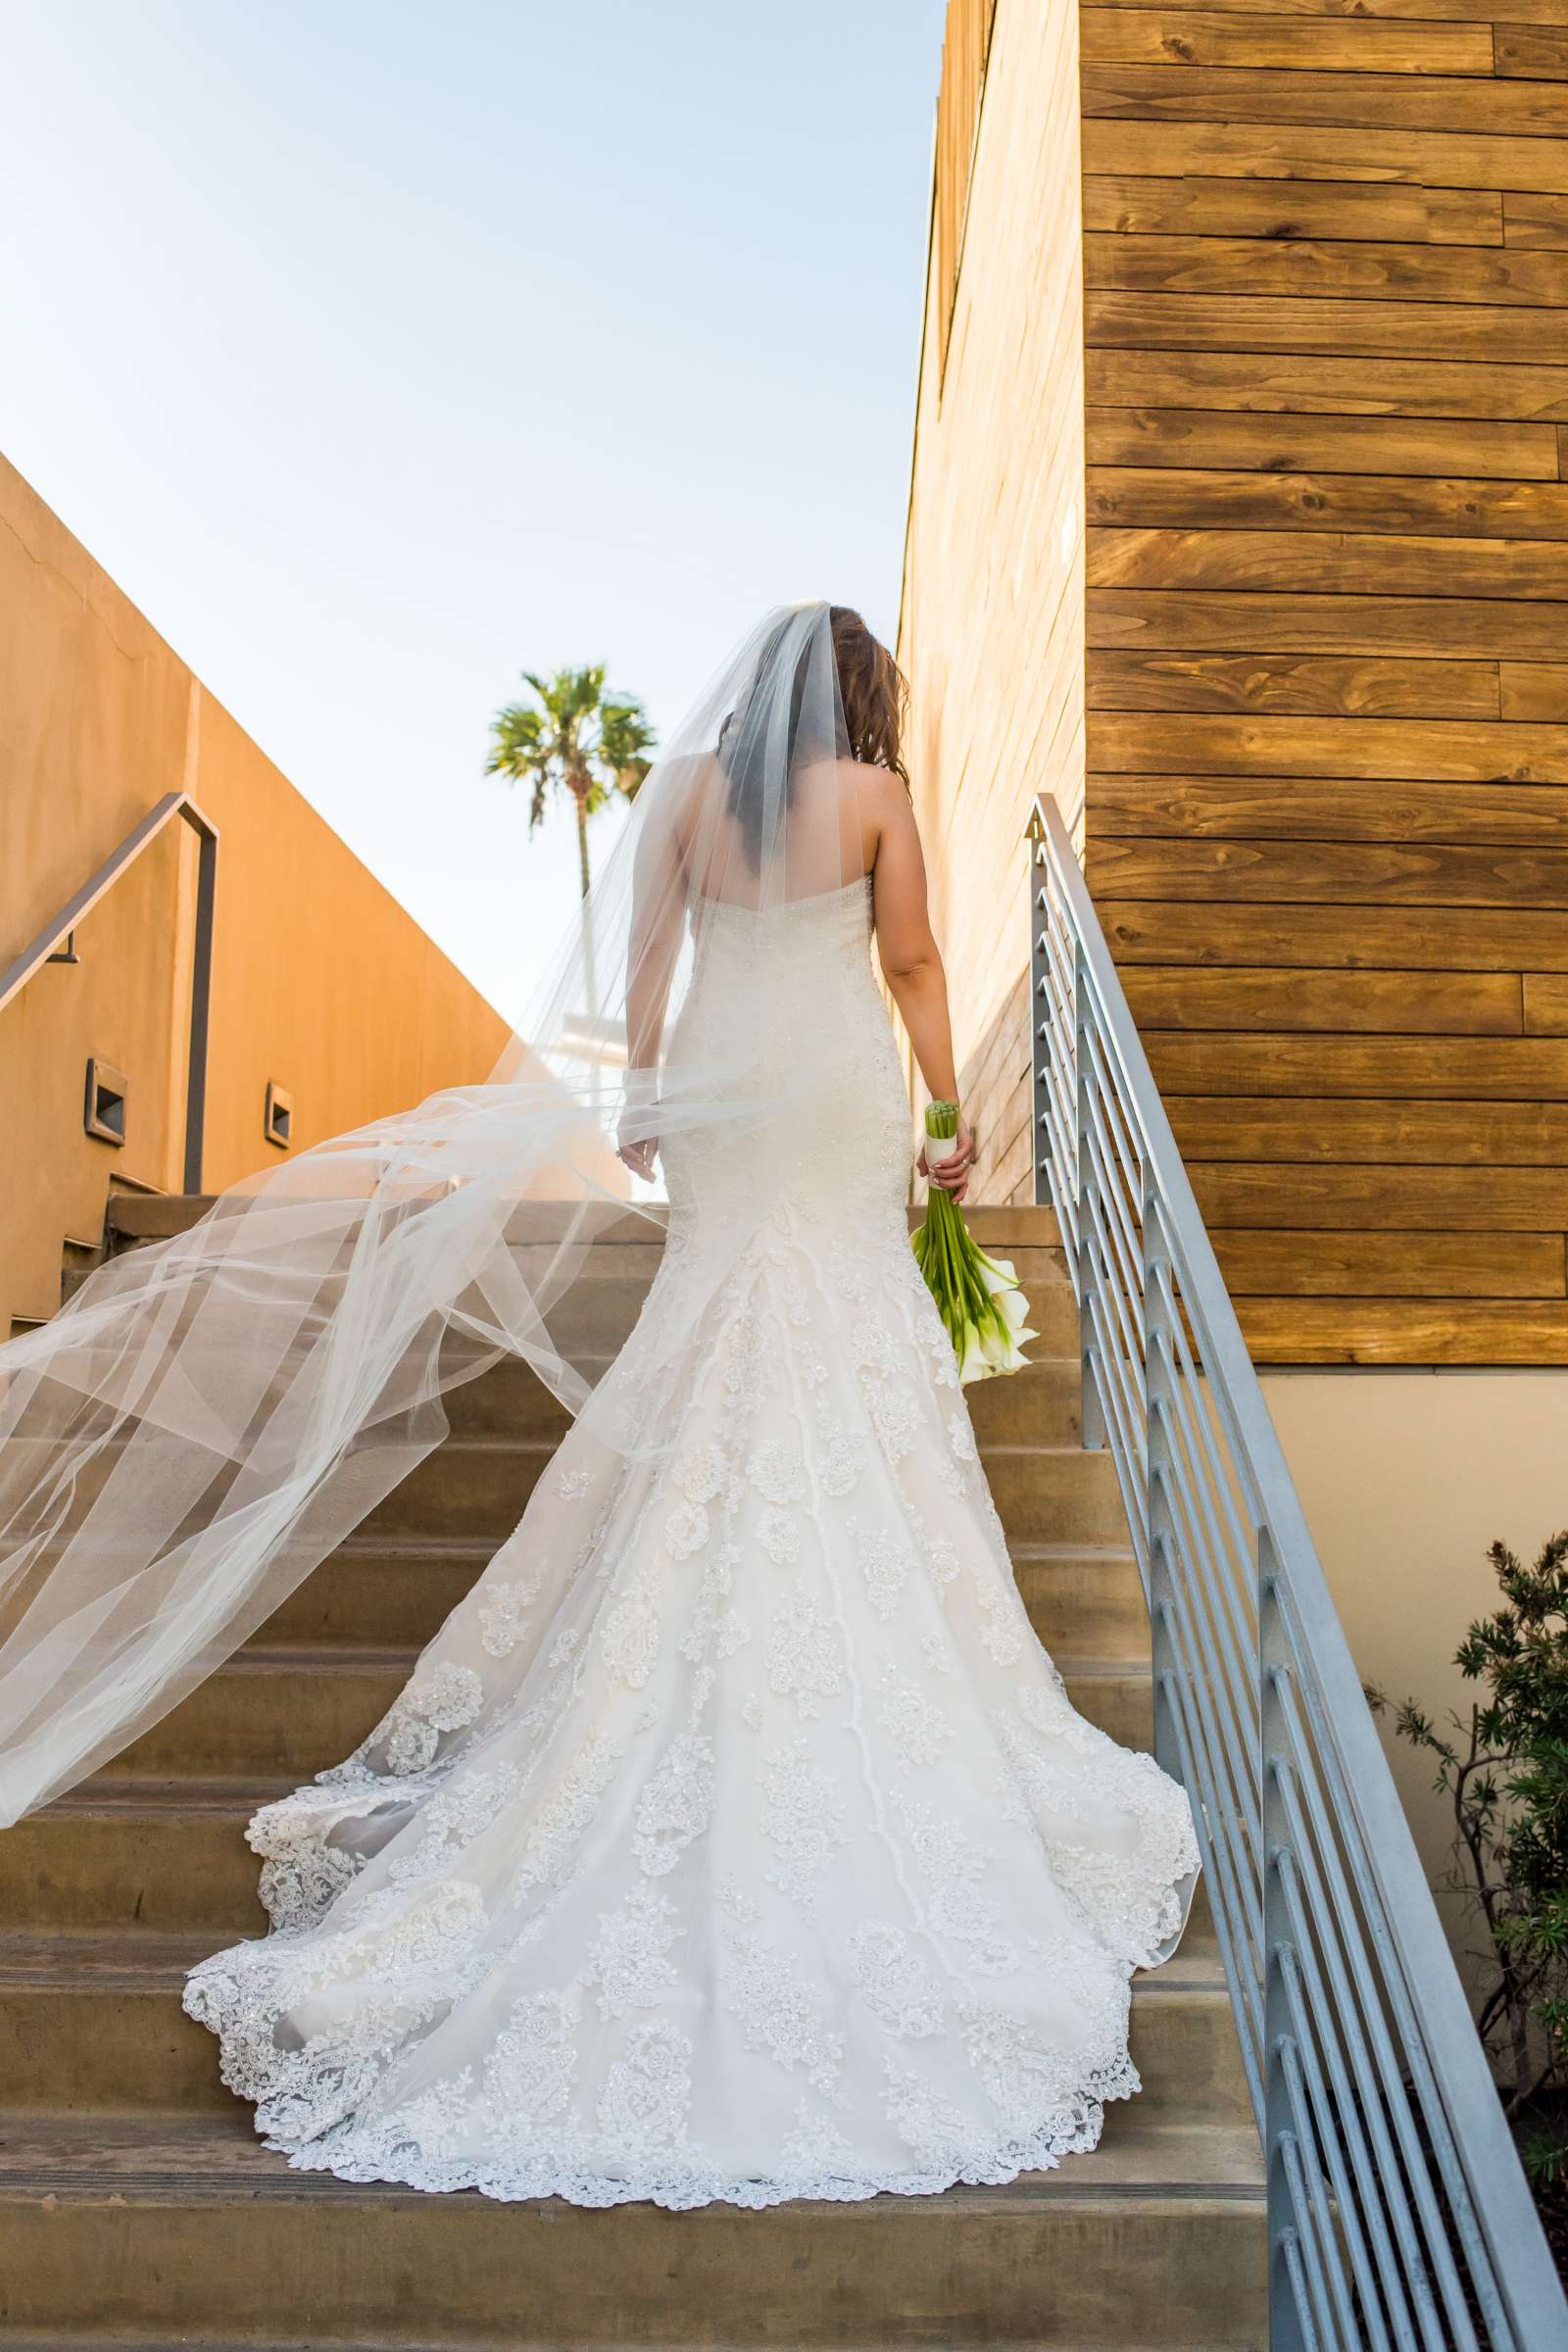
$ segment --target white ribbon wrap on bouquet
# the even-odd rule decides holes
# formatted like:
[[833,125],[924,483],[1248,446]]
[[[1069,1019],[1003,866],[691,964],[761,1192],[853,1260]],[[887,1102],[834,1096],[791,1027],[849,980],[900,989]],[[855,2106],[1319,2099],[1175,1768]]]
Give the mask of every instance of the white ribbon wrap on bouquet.
[[925,1155],[928,1170],[934,1172],[936,1168],[958,1153],[960,1138],[957,1132],[951,1136],[933,1134],[927,1126],[925,1134]]

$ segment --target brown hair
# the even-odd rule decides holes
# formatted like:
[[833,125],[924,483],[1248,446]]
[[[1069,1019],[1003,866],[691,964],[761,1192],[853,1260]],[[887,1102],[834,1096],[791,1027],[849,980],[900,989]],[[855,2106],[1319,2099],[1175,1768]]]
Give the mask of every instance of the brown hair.
[[909,783],[901,749],[908,686],[890,652],[873,636],[858,611],[837,604],[830,608],[830,626],[849,751],[854,759],[881,765]]

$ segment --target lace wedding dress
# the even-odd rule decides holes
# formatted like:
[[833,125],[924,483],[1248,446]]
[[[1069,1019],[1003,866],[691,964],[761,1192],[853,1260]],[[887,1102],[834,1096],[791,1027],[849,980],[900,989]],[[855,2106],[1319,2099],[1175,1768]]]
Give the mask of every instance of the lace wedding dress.
[[354,1756],[251,1822],[272,1932],[196,1967],[184,2002],[220,2038],[224,2078],[294,2167],[496,2196],[746,2206],[1002,2181],[1097,2144],[1105,2104],[1140,2087],[1128,2051],[1129,1977],[1175,1948],[1199,1865],[1189,1800],[1147,1755],[1123,1750],[1075,1712],[1018,1596],[947,1339],[906,1241],[907,1096],[868,956],[868,893],[864,881],[766,908],[700,902],[694,970],[670,1054],[723,1062],[726,1025],[758,1016],[747,975],[767,957],[771,1031],[746,1058],[757,1070],[809,1064],[814,1124],[740,1114],[726,1129],[667,1137],[668,1243],[636,1329],[487,1572],[434,1639],[390,1713]]

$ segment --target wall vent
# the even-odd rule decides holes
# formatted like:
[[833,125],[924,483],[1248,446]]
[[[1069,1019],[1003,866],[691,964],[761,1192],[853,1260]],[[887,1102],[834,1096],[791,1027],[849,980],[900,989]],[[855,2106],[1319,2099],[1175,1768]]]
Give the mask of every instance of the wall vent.
[[127,1081],[123,1074],[105,1061],[93,1055],[86,1063],[84,1128],[88,1136],[117,1147],[122,1146],[126,1137]]
[[266,1092],[264,1119],[264,1135],[268,1142],[281,1149],[287,1149],[291,1144],[294,1109],[292,1094],[270,1080]]

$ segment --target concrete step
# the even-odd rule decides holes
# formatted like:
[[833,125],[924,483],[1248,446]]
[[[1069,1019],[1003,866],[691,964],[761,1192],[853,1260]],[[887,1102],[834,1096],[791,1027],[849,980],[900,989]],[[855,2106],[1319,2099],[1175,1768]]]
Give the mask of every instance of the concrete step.
[[[1040,1445],[1075,1448],[1081,1442],[1080,1374],[1075,1352],[1042,1353],[1042,1342],[1031,1343],[1029,1364],[1020,1372],[972,1384],[964,1395],[982,1452],[990,1446]],[[571,1425],[571,1415],[525,1362],[512,1358],[447,1391],[443,1402],[453,1441],[501,1442],[557,1446]],[[609,1362],[608,1352],[584,1350],[583,1366]],[[93,1475],[99,1485],[115,1457],[112,1448]]]
[[1150,1672],[1150,1622],[1135,1555],[1126,1547],[1046,1544],[1013,1545],[1011,1552],[1014,1577],[1038,1638],[1054,1658],[1070,1656],[1075,1652],[1124,1664],[1134,1671]]
[[[632,1328],[645,1302],[659,1253],[623,1246],[593,1252],[595,1260],[573,1284],[550,1329],[573,1352],[599,1353],[618,1348]],[[1059,1250],[1017,1249],[1011,1257],[1029,1301],[1029,1327],[1037,1336],[1029,1346],[1033,1354],[1059,1358],[1077,1350],[1077,1307]],[[528,1252],[520,1254],[524,1272],[528,1271]]]
[[[995,1403],[982,1402],[975,1414],[987,1476],[1009,1539],[1017,1543],[1076,1544],[1089,1546],[1126,1544],[1125,1522],[1110,1456],[1103,1449],[1086,1453],[1077,1442],[1076,1381],[1054,1364],[981,1385],[981,1396],[1000,1391]],[[381,1544],[489,1542],[493,1549],[514,1531],[537,1480],[555,1453],[565,1421],[541,1411],[528,1435],[450,1435],[361,1522],[358,1535]],[[112,1446],[83,1468],[76,1483],[83,1495],[101,1491],[119,1456]],[[48,1467],[53,1448],[40,1443],[13,1440],[19,1465],[29,1450],[37,1454],[40,1473]],[[466,1388],[452,1399],[461,1416],[466,1407]]]
[[[1028,1289],[1036,1339],[1030,1344],[1031,1367],[1020,1374],[973,1385],[966,1396],[981,1443],[1075,1446],[1080,1438],[1076,1314],[1060,1248],[1013,1239],[1019,1231],[1055,1234],[1050,1211],[976,1211],[974,1222],[983,1229],[997,1226],[996,1248],[1010,1255]],[[581,1282],[569,1309],[571,1349],[585,1368],[607,1364],[636,1321],[659,1259],[661,1246],[644,1239],[596,1245],[587,1254]],[[570,1419],[561,1404],[524,1363],[509,1360],[449,1391],[445,1405],[455,1438],[558,1444]],[[111,1205],[111,1222],[119,1249],[168,1237],[191,1221],[189,1204],[179,1198],[128,1195]],[[101,1482],[116,1458],[112,1449],[89,1475]]]
[[[617,1238],[600,1240],[585,1249],[569,1298],[564,1303],[562,1328],[574,1353],[599,1354],[618,1348],[637,1318],[662,1250],[656,1229],[637,1215],[622,1219]],[[966,1214],[976,1241],[1011,1262],[1030,1298],[1035,1355],[1062,1356],[1076,1351],[1076,1314],[1054,1216],[1050,1210],[978,1208]],[[110,1203],[110,1244],[114,1254],[185,1231],[209,1201],[190,1202],[182,1197],[146,1196]],[[516,1244],[517,1262],[524,1275],[549,1265],[554,1252],[533,1240]],[[530,1207],[527,1231],[540,1231],[539,1214]],[[910,1210],[911,1230],[924,1212]]]
[[[1044,1353],[1042,1340],[1030,1344],[1028,1367],[1017,1373],[973,1384],[964,1392],[979,1443],[1077,1445],[1081,1439],[1080,1378],[1074,1332],[1067,1334],[1071,1346],[1059,1353]],[[511,1359],[446,1393],[445,1409],[453,1435],[466,1438],[558,1441],[569,1425],[569,1414],[525,1363]]]
[[[1030,1344],[1030,1362],[1024,1371],[971,1385],[965,1394],[979,1443],[1077,1445],[1081,1440],[1080,1376],[1076,1353],[1042,1355],[1039,1342]],[[565,1409],[525,1363],[512,1359],[448,1392],[443,1403],[453,1435],[463,1438],[543,1440],[557,1444],[571,1422]]]
[[107,1203],[106,1230],[111,1249],[120,1251],[168,1238],[174,1233],[186,1231],[210,1208],[216,1196],[200,1195],[111,1195]]
[[[319,1644],[303,1650],[246,1650],[227,1663],[122,1753],[114,1762],[115,1778],[291,1778],[296,1784],[346,1758],[392,1705],[415,1664],[415,1653]],[[1150,1674],[1119,1661],[1060,1661],[1073,1704],[1120,1744],[1148,1748],[1152,1740]]]
[[[359,1535],[394,1544],[487,1542],[493,1550],[514,1528],[534,1486],[556,1451],[555,1438],[470,1440],[453,1436],[442,1443],[360,1523]],[[84,1497],[99,1497],[117,1463],[120,1449],[112,1445],[103,1448],[76,1475],[74,1492]],[[34,1455],[40,1476],[50,1465],[54,1447],[41,1442],[13,1439],[10,1449],[20,1469],[28,1454]]]
[[[209,1938],[106,1933],[0,1936],[0,2083],[6,2109],[61,2113],[221,2111],[232,2099],[219,2078],[217,2044],[179,2006],[184,1975],[212,1946]],[[1228,1995],[1214,1955],[1181,1951],[1161,1970],[1135,1980],[1132,2047],[1148,2099],[1177,2111],[1184,2107],[1212,2123],[1241,2126],[1250,2112]]]
[[[212,1205],[215,1196],[118,1194],[109,1196],[106,1228],[111,1248],[121,1250],[141,1246],[189,1229]],[[975,1204],[964,1207],[965,1224],[982,1248],[1010,1256],[1019,1247],[1060,1248],[1059,1228],[1054,1209],[1024,1204]],[[595,1247],[612,1247],[625,1242],[644,1245],[662,1228],[666,1212],[657,1204],[635,1211],[598,1210],[592,1238]],[[570,1229],[580,1234],[585,1230],[576,1212],[565,1203],[529,1201],[525,1219],[529,1234],[559,1236]],[[909,1206],[907,1216],[911,1232],[925,1214],[923,1201]]]
[[[514,1221],[514,1238],[519,1245],[569,1239],[584,1247],[602,1248],[661,1246],[668,1211],[659,1203],[635,1210],[613,1202],[571,1203],[542,1200],[529,1200]],[[118,1254],[187,1231],[213,1206],[218,1196],[159,1195],[110,1198],[106,1226],[109,1247]],[[1028,1238],[1049,1241],[1058,1239],[1054,1212],[1043,1212],[1050,1224],[1028,1228]]]
[[[259,1630],[250,1647],[299,1647],[365,1641],[378,1647],[422,1647],[482,1574],[494,1552],[490,1544],[388,1544],[353,1538],[307,1578]],[[1150,1630],[1133,1554],[1123,1548],[1020,1544],[1013,1552],[1014,1572],[1039,1637],[1051,1650],[1079,1648],[1100,1657],[1124,1656],[1130,1664],[1147,1660]]]
[[[535,1483],[553,1455],[554,1446],[541,1440],[473,1440],[450,1437],[366,1517],[358,1532],[362,1537],[399,1544],[427,1541],[501,1542],[514,1531]],[[1116,1546],[1126,1544],[1125,1521],[1109,1453],[1084,1451],[1075,1445],[1041,1446],[987,1445],[984,1467],[1004,1528],[1012,1541]]]
[[1100,2150],[1010,2185],[846,2205],[796,2203],[754,2215],[719,2205],[673,2216],[646,2203],[595,2214],[549,2200],[513,2205],[295,2174],[257,2142],[238,2104],[208,2118],[0,2116],[0,2231],[6,2247],[0,2317],[8,2346],[33,2336],[86,2343],[281,2347],[493,2347],[524,2352],[629,2345],[809,2352],[824,2348],[1009,2346],[1051,2352],[1258,2352],[1266,2339],[1263,2300],[1264,2217],[1257,2142],[1250,2127],[1158,2125],[1147,2100],[1110,2111]]
[[220,1942],[265,1933],[268,1922],[256,1892],[260,1862],[244,1841],[244,1826],[259,1806],[291,1790],[293,1779],[166,1781],[103,1777],[0,1833],[0,1918],[9,1928],[68,1932],[111,1927],[125,1935],[201,1933],[215,1949]]
[[986,1476],[1010,1547],[1044,1544],[1084,1548],[1125,1548],[1128,1532],[1113,1462],[1108,1450],[1085,1451],[1076,1446],[1062,1447],[990,1445],[983,1455]]
[[[103,1777],[0,1834],[0,1917],[12,1931],[40,1934],[113,1930],[123,1941],[137,1934],[199,1936],[207,1949],[266,1931],[267,1920],[256,1895],[259,1860],[244,1842],[244,1826],[261,1804],[290,1792],[294,1780],[163,1780]],[[1213,1956],[1216,1947],[1204,1882],[1200,1880],[1181,1950]]]
[[[455,1430],[368,1513],[336,1557],[405,1557],[414,1552],[486,1558],[514,1532],[566,1427],[566,1416],[528,1374],[529,1388],[494,1373],[456,1392],[449,1401]],[[1051,1363],[971,1390],[980,1451],[989,1484],[1013,1552],[1038,1544],[1084,1549],[1123,1549],[1128,1536],[1113,1465],[1108,1451],[1086,1452],[1078,1442],[1078,1387],[1076,1367]],[[83,1495],[101,1491],[119,1456],[113,1446],[83,1468],[76,1485]],[[362,1618],[353,1621],[368,1638],[399,1642],[403,1634]],[[494,1434],[511,1418],[526,1433]],[[53,1449],[34,1445],[41,1470]],[[512,1414],[504,1393],[509,1386],[520,1411]],[[12,1441],[19,1458],[30,1448],[22,1441]]]
[[1076,1354],[1044,1355],[1039,1342],[1028,1345],[1029,1363],[1024,1370],[971,1384],[963,1393],[983,1454],[990,1446],[1025,1444],[1079,1447],[1082,1436],[1080,1368]]

